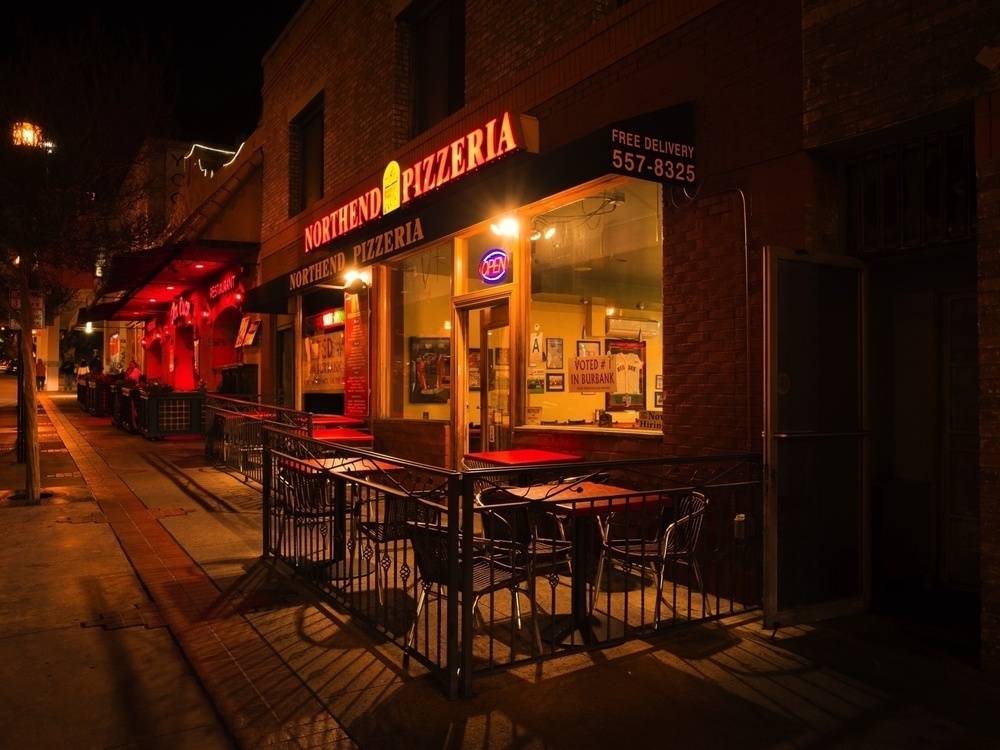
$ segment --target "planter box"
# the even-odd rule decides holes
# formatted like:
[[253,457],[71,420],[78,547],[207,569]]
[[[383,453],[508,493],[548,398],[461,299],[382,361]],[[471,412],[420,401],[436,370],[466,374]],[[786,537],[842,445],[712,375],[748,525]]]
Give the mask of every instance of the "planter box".
[[111,408],[111,384],[107,382],[90,382],[88,386],[87,404],[84,408],[93,416],[109,416]]
[[137,434],[140,432],[138,414],[140,409],[145,408],[140,398],[140,393],[139,388],[133,385],[121,386],[121,408],[120,417],[121,423],[119,426],[130,433]]
[[149,440],[157,440],[172,434],[202,433],[202,408],[204,400],[204,393],[197,391],[160,394],[140,393],[140,403],[137,412],[139,432]]

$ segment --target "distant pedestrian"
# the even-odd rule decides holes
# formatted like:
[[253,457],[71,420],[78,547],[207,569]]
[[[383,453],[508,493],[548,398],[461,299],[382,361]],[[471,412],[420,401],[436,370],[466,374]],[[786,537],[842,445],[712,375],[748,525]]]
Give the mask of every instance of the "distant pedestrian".
[[60,372],[63,377],[63,384],[66,391],[73,391],[74,380],[76,371],[76,366],[72,359],[66,359],[60,367]]
[[141,375],[141,371],[135,359],[132,359],[125,371],[125,378],[133,383],[138,383]]
[[100,375],[103,371],[103,365],[99,356],[96,353],[89,363],[89,371],[96,375]]
[[76,369],[76,378],[78,385],[81,380],[85,380],[89,373],[89,365],[85,359],[82,359]]
[[47,368],[45,361],[40,357],[36,359],[35,367],[36,381],[36,386],[38,391],[44,391],[46,382]]

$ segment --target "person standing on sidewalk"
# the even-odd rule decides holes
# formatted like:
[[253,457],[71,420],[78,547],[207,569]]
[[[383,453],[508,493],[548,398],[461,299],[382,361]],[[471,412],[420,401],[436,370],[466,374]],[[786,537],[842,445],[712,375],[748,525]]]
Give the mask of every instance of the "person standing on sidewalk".
[[36,385],[37,391],[44,391],[47,371],[46,363],[41,357],[37,357],[35,365]]
[[70,391],[74,390],[74,383],[76,368],[76,366],[72,359],[67,358],[60,367],[60,372],[63,377],[63,384],[66,391]]

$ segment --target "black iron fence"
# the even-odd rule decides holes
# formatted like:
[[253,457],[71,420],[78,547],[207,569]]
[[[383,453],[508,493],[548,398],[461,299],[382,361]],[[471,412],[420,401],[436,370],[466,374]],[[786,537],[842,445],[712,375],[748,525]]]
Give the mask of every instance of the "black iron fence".
[[757,454],[473,469],[457,472],[316,440],[272,425],[262,424],[261,483],[263,490],[263,554],[281,561],[400,648],[404,661],[415,660],[435,676],[449,697],[469,696],[475,674],[666,632],[684,625],[761,606],[761,460]]

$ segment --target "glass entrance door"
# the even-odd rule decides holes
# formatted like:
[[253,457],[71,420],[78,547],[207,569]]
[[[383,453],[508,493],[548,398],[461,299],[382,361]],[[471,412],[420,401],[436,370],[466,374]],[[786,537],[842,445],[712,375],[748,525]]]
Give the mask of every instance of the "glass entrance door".
[[456,339],[464,362],[468,363],[465,391],[468,395],[464,403],[464,414],[457,415],[457,431],[461,436],[456,445],[462,453],[510,448],[511,418],[511,366],[509,308],[507,297],[457,308],[460,334]]
[[868,435],[863,345],[865,282],[864,267],[854,259],[768,248],[766,281],[765,458],[768,480],[765,495],[765,624],[771,628],[860,611],[867,605],[869,585],[868,526]]

